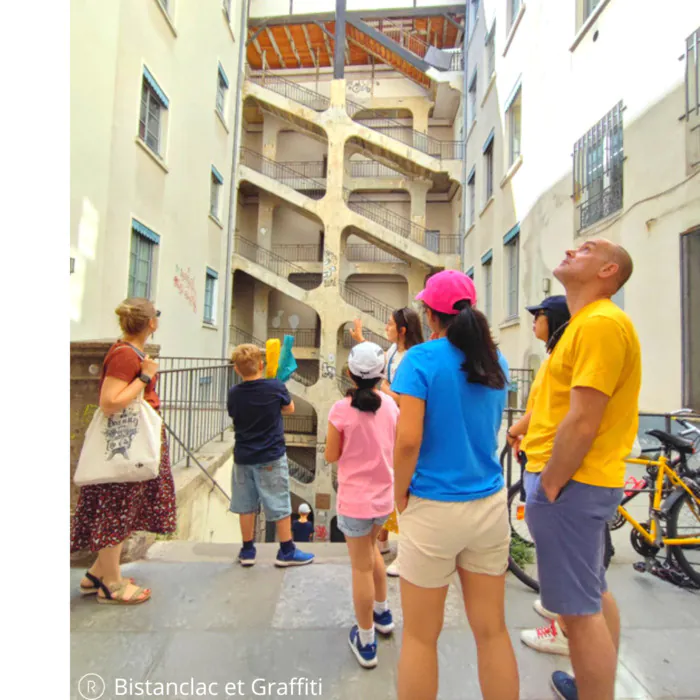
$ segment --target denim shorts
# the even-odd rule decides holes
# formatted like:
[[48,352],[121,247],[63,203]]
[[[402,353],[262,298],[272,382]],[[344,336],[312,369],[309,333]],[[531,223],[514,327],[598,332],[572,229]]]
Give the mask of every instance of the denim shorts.
[[542,604],[545,608],[561,615],[582,616],[601,612],[602,594],[606,592],[605,563],[607,522],[613,517],[622,498],[622,489],[588,485],[571,480],[566,484],[555,501],[550,503],[540,486],[540,474],[525,472],[526,503],[525,516],[528,527],[535,543]]
[[268,463],[249,465],[234,464],[232,475],[232,497],[229,511],[239,514],[247,514],[257,512],[259,505],[262,503],[266,519],[270,521],[277,521],[291,515],[291,504],[287,455],[283,456],[277,460]]
[[355,518],[344,516],[339,514],[337,517],[337,523],[338,527],[345,536],[353,538],[358,537],[362,537],[370,534],[375,525],[380,527],[384,525],[388,519],[390,514],[385,516],[365,519],[361,518]]

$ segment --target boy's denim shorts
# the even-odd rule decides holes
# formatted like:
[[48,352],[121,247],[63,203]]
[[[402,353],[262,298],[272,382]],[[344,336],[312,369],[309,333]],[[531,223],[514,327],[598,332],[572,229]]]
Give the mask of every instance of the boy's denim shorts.
[[374,526],[383,526],[388,519],[390,514],[385,516],[365,519],[348,517],[342,515],[338,515],[337,520],[338,527],[345,536],[350,538],[357,537],[362,537],[370,534]]
[[239,514],[248,514],[257,512],[259,505],[262,503],[266,519],[270,521],[277,521],[291,515],[291,504],[287,455],[283,456],[277,460],[268,463],[249,465],[240,465],[234,463],[232,475],[232,497],[229,511]]

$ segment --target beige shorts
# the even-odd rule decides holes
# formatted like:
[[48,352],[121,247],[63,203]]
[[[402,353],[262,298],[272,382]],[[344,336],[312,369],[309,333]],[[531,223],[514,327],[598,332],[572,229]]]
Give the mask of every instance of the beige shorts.
[[503,575],[507,569],[510,541],[510,527],[507,508],[507,492],[505,488],[498,493],[482,499],[464,502],[445,502],[425,499],[411,495],[406,509],[400,516],[400,528],[398,554],[398,566],[401,577],[418,586],[426,588],[435,588],[447,586],[458,567],[470,572],[495,576]]

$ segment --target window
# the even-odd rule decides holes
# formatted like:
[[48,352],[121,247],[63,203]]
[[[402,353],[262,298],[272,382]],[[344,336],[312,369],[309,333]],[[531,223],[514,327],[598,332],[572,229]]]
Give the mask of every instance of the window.
[[204,323],[212,325],[215,323],[216,289],[218,278],[218,273],[212,269],[207,267],[206,271],[205,286],[204,309]]
[[223,182],[223,177],[213,165],[211,171],[211,182],[210,205],[210,213],[215,219],[219,220],[219,205],[220,193]]
[[512,28],[514,22],[517,17],[521,7],[521,0],[508,0],[509,4],[509,29]]
[[600,4],[601,0],[583,0],[583,15],[581,24],[584,24],[599,4]]
[[166,12],[168,14],[170,14],[170,1],[168,0],[159,0],[160,3],[163,8]]
[[160,88],[148,69],[144,67],[141,98],[139,129],[139,136],[154,153],[161,156],[163,141],[163,124],[169,104],[168,99]]
[[469,114],[468,119],[470,129],[476,119],[477,101],[477,73],[475,69],[468,90],[468,110]]
[[484,312],[490,324],[492,319],[492,250],[489,250],[481,259],[484,283]]
[[469,0],[469,36],[471,37],[475,30],[478,18],[479,0]]
[[225,120],[225,116],[226,98],[229,87],[229,82],[221,64],[218,65],[217,83],[216,108],[221,117]]
[[487,75],[489,79],[492,77],[495,71],[495,22],[492,28],[486,37],[485,44]]
[[700,113],[700,27],[686,39],[685,58],[685,116],[688,121],[693,117],[697,118]]
[[132,229],[128,286],[128,292],[127,296],[151,299],[153,290],[153,274],[155,251],[160,239],[158,235],[136,220],[132,220]]
[[506,118],[509,145],[508,166],[512,166],[519,157],[521,153],[521,106],[522,90],[519,82],[511,98],[506,103]]
[[475,271],[474,273],[474,268],[473,266],[467,270],[466,274],[473,282]]
[[623,204],[623,124],[622,117],[623,107],[621,101],[575,144],[573,157],[574,191],[573,195],[577,210],[577,230],[581,231],[621,209]]
[[511,319],[519,316],[518,296],[519,278],[519,236],[520,228],[519,223],[504,236],[504,242],[506,262],[506,273],[507,287],[506,292],[507,318]]
[[475,223],[476,217],[476,206],[475,173],[475,167],[473,167],[467,181],[469,192],[469,225],[470,227]]
[[231,17],[231,0],[223,0],[222,5],[223,3],[223,8],[229,21],[230,21]]
[[485,205],[493,195],[494,165],[493,143],[495,131],[492,129],[483,147],[485,182]]

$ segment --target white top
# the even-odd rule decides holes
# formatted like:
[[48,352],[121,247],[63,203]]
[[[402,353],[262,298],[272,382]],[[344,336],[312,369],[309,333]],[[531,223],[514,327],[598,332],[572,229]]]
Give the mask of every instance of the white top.
[[396,343],[393,343],[386,353],[386,373],[387,381],[391,384],[396,376],[396,372],[406,352],[407,351],[399,351]]

